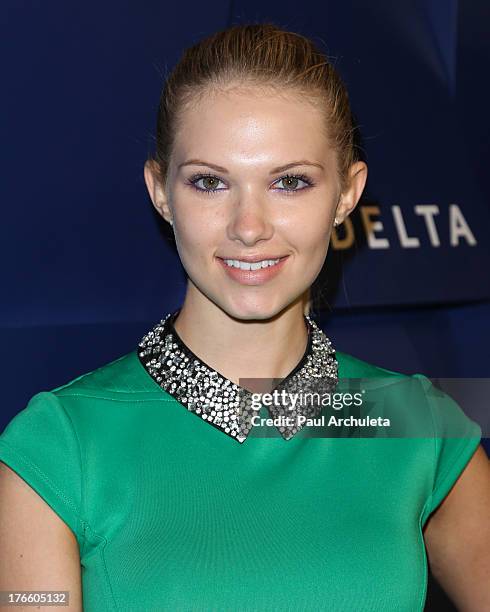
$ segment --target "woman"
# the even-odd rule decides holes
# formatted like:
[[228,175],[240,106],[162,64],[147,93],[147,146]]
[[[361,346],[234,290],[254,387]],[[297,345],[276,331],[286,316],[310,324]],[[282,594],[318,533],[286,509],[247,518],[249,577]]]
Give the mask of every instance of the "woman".
[[[71,609],[103,610],[423,610],[426,592],[427,554],[433,571],[458,608],[474,612],[490,609],[489,463],[480,441],[481,430],[447,397],[431,390],[430,416],[444,419],[448,407],[464,434],[458,438],[364,439],[302,437],[299,421],[271,428],[279,435],[256,436],[250,405],[242,402],[253,390],[252,379],[300,385],[316,377],[332,389],[341,378],[384,376],[397,383],[415,378],[380,368],[337,350],[308,315],[310,288],[324,264],[332,229],[353,211],[365,186],[368,166],[357,158],[347,92],[334,69],[309,40],[268,24],[230,27],[188,49],[168,79],[159,108],[156,157],[145,164],[144,175],[154,207],[171,226],[189,285],[182,306],[150,329],[132,353],[49,392],[39,392],[9,424],[0,439],[1,493],[1,589],[69,591]],[[431,384],[423,375],[413,375],[427,387]]]

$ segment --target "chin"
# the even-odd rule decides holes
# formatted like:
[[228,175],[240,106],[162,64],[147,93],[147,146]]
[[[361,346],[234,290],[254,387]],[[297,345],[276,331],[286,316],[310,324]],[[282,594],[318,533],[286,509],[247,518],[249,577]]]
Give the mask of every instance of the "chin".
[[267,300],[255,300],[240,298],[233,299],[229,297],[224,300],[220,300],[222,309],[230,316],[240,320],[267,320],[275,316],[288,306],[288,301],[283,304],[278,301],[277,296]]

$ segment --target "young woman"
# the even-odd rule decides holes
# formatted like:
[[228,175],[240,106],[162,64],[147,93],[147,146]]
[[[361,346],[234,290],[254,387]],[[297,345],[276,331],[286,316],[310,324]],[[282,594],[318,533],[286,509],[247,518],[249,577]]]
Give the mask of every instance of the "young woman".
[[[334,68],[308,39],[268,24],[230,27],[188,49],[167,80],[159,108],[156,157],[147,161],[143,172],[154,207],[171,226],[188,283],[183,305],[151,328],[131,353],[49,392],[39,392],[9,424],[0,438],[0,590],[69,591],[71,609],[98,610],[267,610],[418,611],[424,608],[427,577],[427,552],[432,571],[460,610],[478,612],[490,609],[490,468],[480,441],[481,430],[448,397],[433,391],[427,378],[383,369],[337,350],[309,315],[310,289],[324,263],[333,226],[340,224],[356,207],[367,179],[367,166],[357,155],[347,91]],[[333,389],[341,378],[383,376],[400,383],[418,378],[431,392],[427,410],[446,432],[444,419],[451,413],[461,433],[458,437],[385,438],[305,437],[299,420],[272,428],[279,435],[253,436],[258,426],[240,400],[250,392],[243,379],[278,380],[297,389],[317,378]]]

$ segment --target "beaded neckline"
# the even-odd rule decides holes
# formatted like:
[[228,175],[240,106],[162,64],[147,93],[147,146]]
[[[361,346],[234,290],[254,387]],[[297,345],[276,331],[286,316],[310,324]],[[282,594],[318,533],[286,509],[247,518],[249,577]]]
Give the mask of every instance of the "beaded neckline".
[[[144,335],[138,345],[138,357],[145,370],[159,386],[190,411],[242,444],[247,438],[253,426],[252,418],[257,415],[257,410],[251,407],[251,392],[227,379],[205,363],[189,349],[175,330],[174,323],[180,309],[168,314]],[[338,383],[338,364],[331,341],[308,315],[304,315],[308,331],[308,343],[302,358],[293,370],[273,388],[279,392],[284,389],[286,394],[317,390],[320,384],[323,390],[332,391]],[[314,417],[319,411],[318,406],[302,405],[293,406],[283,402],[280,407],[276,405],[266,406],[271,418],[287,414],[289,424],[282,424],[276,427],[283,438],[289,441],[304,425],[296,422],[299,415]]]

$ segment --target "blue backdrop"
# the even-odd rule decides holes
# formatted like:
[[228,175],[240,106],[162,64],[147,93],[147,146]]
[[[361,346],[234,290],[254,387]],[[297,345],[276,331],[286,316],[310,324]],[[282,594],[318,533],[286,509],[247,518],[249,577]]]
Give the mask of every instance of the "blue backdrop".
[[145,331],[184,298],[185,278],[165,226],[152,207],[143,179],[143,164],[153,145],[156,111],[164,77],[186,47],[206,35],[234,23],[269,20],[314,38],[333,60],[349,89],[354,113],[361,126],[362,146],[369,169],[368,185],[353,217],[336,235],[320,279],[323,298],[318,310],[320,322],[338,349],[390,369],[442,377],[486,377],[490,375],[490,214],[488,84],[490,6],[486,0],[398,0],[301,2],[254,0],[174,3],[123,1],[68,3],[62,0],[4,0],[0,8],[2,57],[2,222],[1,226],[3,378],[5,403],[0,414],[2,428],[34,393],[60,385],[133,349]]
[[490,41],[485,34],[490,15],[489,3],[428,0],[366,3],[352,0],[307,6],[269,1],[186,5],[126,2],[74,5],[59,1],[46,3],[13,1],[2,4],[3,110],[2,184],[4,219],[1,244],[3,268],[2,330],[5,349],[5,384],[9,402],[1,416],[6,421],[32,395],[130,350],[146,327],[182,301],[186,280],[165,226],[151,205],[143,180],[143,163],[153,146],[156,110],[163,81],[185,46],[227,24],[266,19],[314,38],[334,62],[347,84],[362,137],[360,144],[369,167],[368,183],[357,210],[335,234],[319,284],[322,299],[315,311],[338,348],[389,368],[435,376],[488,376],[490,367],[490,240],[489,183],[486,179],[489,126],[484,119],[490,92],[484,76],[490,54]]
[[[319,283],[323,297],[317,311],[338,348],[390,368],[436,376],[488,376],[490,367],[490,210],[490,183],[486,180],[489,127],[485,119],[490,90],[485,78],[490,52],[489,38],[485,35],[490,16],[489,3],[427,0],[361,2],[352,0],[306,5],[269,1],[181,5],[156,2],[107,2],[78,5],[52,0],[48,3],[13,0],[2,4],[3,111],[2,186],[4,220],[0,245],[3,267],[2,331],[5,342],[5,382],[9,399],[3,418],[19,410],[31,393],[98,365],[133,347],[141,332],[184,298],[185,278],[163,222],[152,207],[143,181],[143,163],[153,146],[156,110],[165,73],[173,66],[185,46],[227,24],[266,19],[313,37],[335,63],[347,84],[362,135],[361,145],[369,168],[368,184],[357,210],[335,234]],[[19,384],[24,367],[31,374]]]

